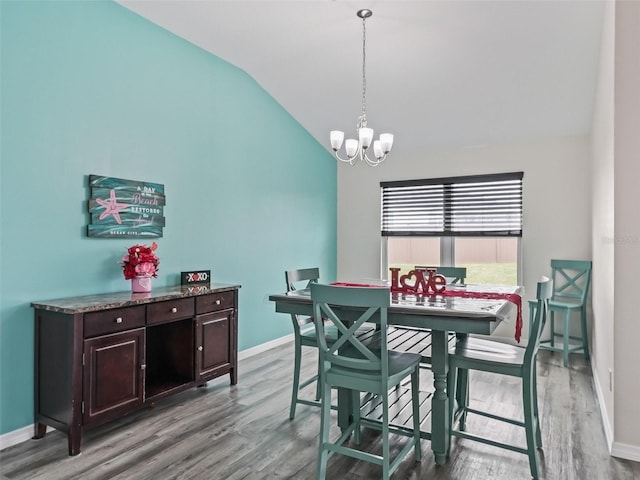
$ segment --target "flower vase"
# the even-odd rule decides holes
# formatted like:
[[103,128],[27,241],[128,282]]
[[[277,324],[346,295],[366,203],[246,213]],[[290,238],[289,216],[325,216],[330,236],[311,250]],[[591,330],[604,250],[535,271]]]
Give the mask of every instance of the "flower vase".
[[145,293],[151,291],[152,277],[150,276],[135,276],[131,281],[131,287],[133,293]]

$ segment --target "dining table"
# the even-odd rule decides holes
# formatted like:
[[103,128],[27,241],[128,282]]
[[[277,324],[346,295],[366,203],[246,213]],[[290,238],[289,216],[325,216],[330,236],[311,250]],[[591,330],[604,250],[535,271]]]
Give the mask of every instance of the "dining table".
[[[472,334],[491,335],[502,322],[514,323],[514,330],[521,328],[521,301],[514,301],[522,296],[523,288],[518,286],[467,284],[463,285],[448,285],[445,292],[433,295],[390,291],[390,305],[387,311],[387,322],[391,325],[431,330],[431,365],[433,376],[433,393],[431,397],[431,431],[421,425],[421,437],[430,439],[436,465],[445,464],[450,442],[449,401],[447,387],[448,360],[450,343],[453,334],[459,337]],[[269,295],[269,300],[275,303],[275,312],[312,316],[313,306],[309,288],[285,293]],[[352,403],[353,395],[338,390],[338,426],[346,428],[354,407]],[[383,286],[384,282],[375,283],[353,281],[339,284],[355,286],[360,285]],[[341,315],[357,317],[358,309],[351,308],[352,312],[342,310]],[[519,341],[519,331],[516,335]]]

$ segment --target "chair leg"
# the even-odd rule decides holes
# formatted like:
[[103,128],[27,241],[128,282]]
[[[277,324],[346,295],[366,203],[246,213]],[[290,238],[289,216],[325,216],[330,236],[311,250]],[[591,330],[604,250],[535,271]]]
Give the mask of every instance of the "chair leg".
[[550,346],[554,347],[555,345],[555,312],[551,311],[549,316],[550,334]]
[[563,363],[566,368],[568,366],[569,352],[569,346],[570,324],[569,322],[570,318],[570,313],[568,309],[565,313],[563,321]]
[[300,339],[296,335],[294,343],[294,366],[293,381],[291,402],[290,409],[290,419],[293,420],[295,416],[295,413],[297,404],[299,387],[300,379],[301,355],[301,346]]
[[389,434],[389,400],[387,394],[383,393],[382,395],[383,405],[382,428],[382,476],[383,480],[389,480],[390,476],[390,457]]
[[536,445],[536,438],[534,413],[533,384],[535,380],[532,375],[525,375],[523,378],[523,393],[524,419],[526,435],[527,449],[531,474],[534,479],[539,478],[539,470]]
[[536,442],[536,448],[542,448],[542,440],[540,424],[538,405],[537,382],[537,366],[535,360],[532,367],[533,369],[532,398],[533,402],[533,413],[535,430]]
[[319,351],[318,352],[317,370],[316,393],[316,400],[320,400],[321,399],[323,384],[322,373],[322,365],[321,363]]
[[588,362],[590,359],[587,323],[587,317],[586,306],[583,306],[581,310],[581,321],[583,348],[585,358]]
[[352,417],[354,426],[354,442],[356,445],[360,445],[361,441],[360,412],[360,391],[351,390],[350,393],[352,397],[351,403],[353,407]]
[[331,411],[331,388],[323,384],[320,409],[321,413],[320,420],[319,445],[317,469],[316,480],[324,480],[326,476],[327,465],[328,461],[328,451],[326,446],[329,442]]
[[466,431],[467,408],[469,403],[469,369],[458,369],[457,387],[458,391],[456,397],[461,413],[459,423],[459,431]]
[[414,439],[414,455],[416,463],[421,461],[421,448],[420,425],[420,413],[419,406],[420,408],[419,391],[419,377],[420,367],[417,367],[411,377],[413,411]]

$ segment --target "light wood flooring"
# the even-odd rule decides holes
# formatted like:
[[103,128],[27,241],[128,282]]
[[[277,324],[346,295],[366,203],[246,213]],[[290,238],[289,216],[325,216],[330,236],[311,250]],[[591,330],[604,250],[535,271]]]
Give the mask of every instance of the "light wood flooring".
[[[260,479],[314,479],[319,420],[317,408],[299,405],[295,421],[288,420],[293,349],[290,345],[273,349],[240,362],[238,386],[230,387],[228,377],[209,382],[207,387],[188,391],[119,420],[86,432],[83,437],[82,453],[75,457],[68,457],[66,436],[53,430],[40,440],[30,440],[0,451],[0,471],[4,479],[55,480],[125,479],[129,480],[200,479],[215,480]],[[539,389],[544,451],[541,455],[542,478],[552,480],[623,480],[640,479],[640,464],[609,457],[592,384],[591,369],[581,356],[572,355],[570,368],[563,368],[559,354],[539,352]],[[418,464],[409,455],[392,479],[510,480],[530,478],[527,456],[460,439],[453,439],[452,454],[444,466],[435,466],[429,440],[422,441],[423,459]],[[491,409],[518,417],[521,409],[519,380],[489,374],[471,373],[471,403],[481,409]],[[379,467],[335,455],[329,462],[328,479],[360,480],[381,478]],[[519,440],[524,446],[524,435],[514,427],[500,425],[490,420],[469,416],[468,431],[482,430],[503,440]],[[366,430],[362,443],[373,452],[380,446],[378,432]],[[314,350],[306,349],[303,366],[307,373],[315,368]],[[426,388],[431,388],[427,371],[421,378]],[[406,439],[396,436],[399,445]]]

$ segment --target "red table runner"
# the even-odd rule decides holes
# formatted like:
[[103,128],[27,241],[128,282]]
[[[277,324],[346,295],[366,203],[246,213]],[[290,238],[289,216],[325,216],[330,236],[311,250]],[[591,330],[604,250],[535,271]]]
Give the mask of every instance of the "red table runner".
[[[515,293],[481,292],[461,290],[445,290],[433,294],[443,296],[469,298],[503,300],[507,300],[515,304],[517,308],[517,313],[515,331],[515,340],[520,343],[523,324],[522,317],[522,300],[520,295]],[[330,285],[348,287],[385,287],[382,285],[370,284],[364,283],[334,282]],[[400,293],[410,293],[402,291]]]
[[515,338],[518,343],[520,343],[522,327],[523,327],[522,314],[522,300],[520,295],[515,293],[482,292],[455,290],[445,290],[436,294],[438,295],[456,297],[471,298],[507,300],[513,303],[517,306],[517,312],[515,334]]

